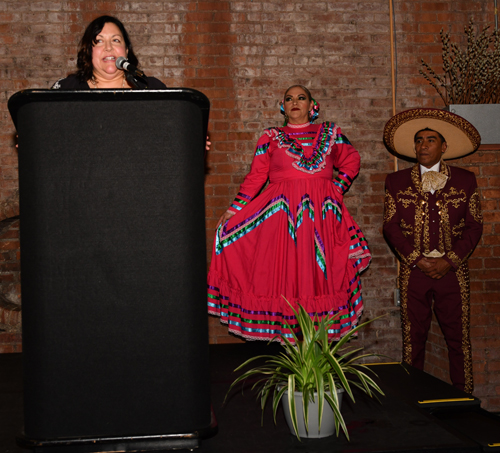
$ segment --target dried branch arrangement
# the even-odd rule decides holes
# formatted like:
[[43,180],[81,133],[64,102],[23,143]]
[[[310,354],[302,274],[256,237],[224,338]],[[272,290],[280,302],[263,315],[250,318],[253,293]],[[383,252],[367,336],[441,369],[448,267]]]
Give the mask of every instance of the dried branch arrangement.
[[437,74],[428,63],[421,59],[422,64],[426,70],[420,69],[420,72],[424,77],[437,91],[447,106],[451,104],[484,104],[500,102],[500,34],[496,31],[488,35],[488,26],[476,37],[472,19],[469,25],[463,28],[467,38],[467,48],[463,51],[454,43],[450,41],[450,35],[441,30],[440,35],[442,43],[443,75]]

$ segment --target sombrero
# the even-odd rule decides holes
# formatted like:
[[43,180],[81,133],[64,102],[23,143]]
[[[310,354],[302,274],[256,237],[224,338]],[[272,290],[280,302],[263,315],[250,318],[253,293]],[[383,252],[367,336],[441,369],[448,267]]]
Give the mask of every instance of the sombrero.
[[385,126],[383,138],[386,146],[392,152],[409,157],[415,157],[414,146],[414,137],[417,132],[423,129],[428,128],[438,132],[445,138],[448,146],[443,158],[450,159],[461,157],[474,151],[479,147],[481,140],[480,134],[472,124],[460,116],[444,110],[429,108],[417,108],[398,113],[389,120]]

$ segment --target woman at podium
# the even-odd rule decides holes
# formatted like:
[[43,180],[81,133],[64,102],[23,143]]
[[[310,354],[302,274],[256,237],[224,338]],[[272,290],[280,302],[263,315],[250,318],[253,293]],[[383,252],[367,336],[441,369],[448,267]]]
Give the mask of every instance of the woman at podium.
[[[157,78],[145,76],[138,68],[139,64],[138,59],[134,53],[129,36],[122,22],[115,17],[104,15],[93,20],[87,27],[79,45],[77,60],[77,71],[65,78],[60,79],[51,88],[70,91],[77,90],[102,89],[166,89],[166,85]],[[209,151],[211,143],[207,135],[205,149]]]
[[[289,326],[296,332],[294,314],[285,299],[297,309],[297,302],[301,304],[311,316],[336,316],[336,323],[330,333],[331,338],[338,339],[356,325],[363,309],[360,274],[369,264],[371,255],[362,232],[345,207],[343,197],[358,173],[360,166],[359,154],[334,122],[313,123],[318,116],[319,106],[306,87],[295,85],[286,90],[280,112],[285,115],[285,126],[266,129],[258,141],[250,171],[245,178],[233,203],[219,221],[214,241],[211,267],[208,276],[208,312],[221,318],[221,322],[227,324],[230,332],[249,340],[270,340],[281,333],[293,341]],[[259,194],[268,179],[270,184]]]
[[[105,89],[107,88],[124,89],[136,88],[163,89],[167,87],[157,78],[144,76],[141,71],[137,69],[139,62],[133,50],[129,36],[122,22],[111,16],[104,15],[97,18],[88,25],[80,42],[77,60],[77,71],[66,78],[60,79],[53,85],[51,89],[74,90]],[[125,65],[130,71],[124,70]]]

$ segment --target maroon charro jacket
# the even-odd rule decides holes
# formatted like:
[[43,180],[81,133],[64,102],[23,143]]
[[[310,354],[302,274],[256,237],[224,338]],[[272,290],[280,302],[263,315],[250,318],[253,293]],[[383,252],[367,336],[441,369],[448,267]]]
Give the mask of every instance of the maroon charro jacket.
[[467,170],[447,165],[442,160],[439,171],[449,176],[445,187],[432,194],[430,192],[424,193],[422,189],[419,165],[390,174],[386,177],[386,193],[383,231],[386,238],[398,255],[403,265],[413,268],[424,254],[437,249],[455,270],[466,262],[482,235],[482,216],[479,195],[475,175]]

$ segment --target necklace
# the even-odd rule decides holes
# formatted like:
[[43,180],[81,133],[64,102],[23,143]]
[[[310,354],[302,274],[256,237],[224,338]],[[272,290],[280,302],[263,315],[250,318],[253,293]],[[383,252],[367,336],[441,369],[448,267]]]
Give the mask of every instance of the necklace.
[[[93,74],[90,80],[91,84],[95,87],[93,88],[98,88],[98,83],[99,83],[96,79],[94,75]],[[122,80],[122,84],[121,88],[125,88],[125,75],[123,75]]]
[[287,127],[294,128],[303,128],[308,126],[312,123],[306,122],[308,123],[298,124],[293,124],[289,123],[288,122]]

